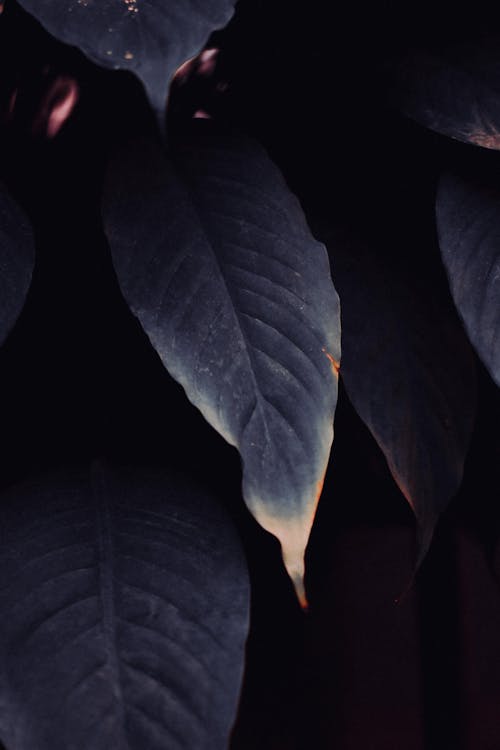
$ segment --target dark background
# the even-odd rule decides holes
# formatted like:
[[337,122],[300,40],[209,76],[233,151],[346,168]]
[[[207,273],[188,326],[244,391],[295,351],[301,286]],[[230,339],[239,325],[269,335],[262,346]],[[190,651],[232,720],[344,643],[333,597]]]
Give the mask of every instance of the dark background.
[[[431,551],[410,590],[396,603],[411,579],[415,557],[415,526],[412,513],[392,480],[379,449],[340,388],[333,453],[307,556],[310,610],[306,617],[300,610],[281,564],[278,543],[258,528],[241,503],[239,457],[202,419],[170,378],[120,295],[100,221],[100,187],[108,145],[137,125],[146,111],[141,89],[128,75],[104,73],[49,38],[10,1],[0,21],[1,106],[15,81],[21,96],[15,122],[3,127],[0,149],[2,176],[31,217],[36,233],[37,259],[33,282],[23,314],[0,353],[0,486],[63,466],[85,466],[96,457],[118,464],[179,466],[215,490],[231,511],[246,547],[253,587],[252,620],[245,680],[232,750],[299,750],[303,748],[347,750],[498,750],[500,746],[500,604],[497,549],[499,531],[500,401],[497,389],[478,361],[478,415],[462,488],[439,525]],[[171,98],[171,129],[181,128],[195,105],[259,138],[270,151],[311,216],[335,221],[364,240],[385,265],[404,254],[420,263],[432,285],[443,280],[433,224],[434,182],[444,166],[462,163],[489,174],[498,170],[498,156],[427,133],[394,112],[384,83],[387,66],[410,46],[438,49],[457,39],[479,39],[488,20],[489,4],[468,13],[451,3],[360,3],[335,8],[333,21],[324,3],[240,2],[232,25],[212,40],[222,49],[217,78],[231,84],[222,96],[213,80],[196,82]],[[52,75],[67,71],[79,81],[82,96],[73,117],[54,143],[31,137],[30,127],[48,77],[41,72],[48,61]]]

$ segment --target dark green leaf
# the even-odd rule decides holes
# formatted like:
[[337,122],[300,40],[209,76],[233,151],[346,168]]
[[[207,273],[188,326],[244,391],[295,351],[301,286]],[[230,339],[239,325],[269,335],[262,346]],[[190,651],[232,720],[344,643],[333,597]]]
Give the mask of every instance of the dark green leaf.
[[418,52],[394,63],[395,96],[405,114],[430,129],[455,139],[490,149],[500,149],[500,50],[498,39],[478,41],[475,45],[462,46],[447,50],[442,53]]
[[142,80],[154,109],[159,113],[164,113],[170,81],[177,68],[187,60],[201,51],[212,32],[228,23],[233,11],[235,0],[135,0],[21,0],[21,5],[30,13],[57,39],[79,48],[93,61],[108,68],[131,70]]
[[0,626],[0,735],[9,750],[102,750],[225,749],[238,702],[248,622],[249,585],[243,555],[231,523],[211,497],[173,477],[116,473],[101,469],[92,473],[15,488],[0,499],[0,596],[3,615]]
[[426,553],[439,514],[459,490],[475,416],[475,369],[471,351],[450,300],[432,288],[427,279],[418,279],[412,270],[394,262],[390,267],[372,254],[348,247],[346,240],[335,238],[328,244],[342,305],[342,339],[343,353],[341,375],[352,404],[373,435],[384,454],[393,477],[415,513],[420,529],[420,558]]
[[255,143],[236,136],[217,136],[210,123],[194,122],[196,135],[179,148],[176,167],[169,164],[158,146],[149,141],[131,143],[117,155],[110,174],[105,222],[119,281],[126,298],[170,373],[182,384],[189,398],[227,441],[239,449],[243,462],[243,491],[246,502],[260,524],[281,540],[285,563],[301,598],[304,554],[331,447],[337,391],[337,365],[340,355],[339,301],[331,281],[326,249],[312,238],[298,202],[262,148]]
[[447,272],[454,301],[463,320],[471,342],[496,383],[500,386],[500,190],[483,187],[455,175],[446,175],[441,180],[438,191],[436,208],[439,239],[442,256]]
[[22,211],[9,194],[4,186],[0,184],[0,345],[5,340],[22,310],[31,281],[34,264],[34,244],[30,224]]

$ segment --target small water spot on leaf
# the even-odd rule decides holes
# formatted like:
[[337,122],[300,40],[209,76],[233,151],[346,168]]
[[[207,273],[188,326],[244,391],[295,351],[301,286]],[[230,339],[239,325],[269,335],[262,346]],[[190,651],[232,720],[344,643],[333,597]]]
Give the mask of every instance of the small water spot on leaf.
[[131,13],[138,13],[139,9],[138,10],[137,0],[123,0],[127,10]]

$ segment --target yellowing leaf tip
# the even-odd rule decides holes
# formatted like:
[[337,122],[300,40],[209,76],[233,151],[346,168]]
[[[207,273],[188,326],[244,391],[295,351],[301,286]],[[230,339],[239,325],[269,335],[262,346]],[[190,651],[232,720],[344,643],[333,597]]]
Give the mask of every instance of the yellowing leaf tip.
[[304,557],[314,516],[314,511],[311,515],[288,518],[273,516],[262,503],[252,503],[252,510],[258,523],[267,531],[273,534],[280,541],[284,565],[296,591],[297,597],[302,609],[307,610],[308,604],[304,584],[305,565]]

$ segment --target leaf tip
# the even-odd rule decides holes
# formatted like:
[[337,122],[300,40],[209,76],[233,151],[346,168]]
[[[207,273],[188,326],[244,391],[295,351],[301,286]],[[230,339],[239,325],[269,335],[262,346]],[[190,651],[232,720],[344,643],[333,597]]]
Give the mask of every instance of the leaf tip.
[[305,570],[304,555],[297,556],[288,554],[286,548],[282,545],[282,554],[285,567],[294,587],[297,598],[301,608],[304,612],[308,611],[309,606],[304,583]]
[[[271,515],[268,509],[257,503],[254,507],[254,514],[259,524],[267,531],[274,535],[280,542],[284,566],[294,586],[298,600],[303,610],[307,610],[308,606],[304,583],[305,567],[304,557],[314,516],[303,516],[287,518]],[[322,485],[322,481],[317,484]]]
[[417,575],[426,557],[433,539],[435,529],[437,522],[437,518],[433,516],[425,523],[419,521],[417,528],[417,557],[410,577],[401,593],[395,598],[394,603],[398,606],[405,601],[413,589],[417,579]]
[[431,545],[438,519],[433,513],[428,519],[417,519],[417,559],[416,559],[414,575],[419,571]]

